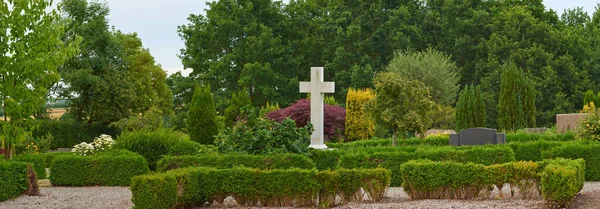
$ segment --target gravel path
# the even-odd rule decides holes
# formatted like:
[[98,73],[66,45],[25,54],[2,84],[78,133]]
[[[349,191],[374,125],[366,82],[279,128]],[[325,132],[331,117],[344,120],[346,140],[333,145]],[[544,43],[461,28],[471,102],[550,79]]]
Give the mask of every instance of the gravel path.
[[[87,209],[109,209],[132,208],[131,193],[127,187],[41,187],[41,196],[22,196],[18,198],[0,203],[0,209],[42,209],[46,208]],[[410,209],[423,208],[472,209],[499,208],[532,209],[539,208],[543,208],[544,202],[538,197],[527,199],[523,199],[519,196],[511,197],[508,187],[503,188],[504,199],[486,199],[482,198],[474,200],[421,200],[411,201],[402,188],[397,187],[389,189],[381,203],[352,203],[337,207],[341,209],[352,208],[379,208],[383,209],[392,208],[406,208]],[[600,182],[587,182],[582,190],[575,200],[570,208],[583,209],[587,209],[600,208]],[[223,205],[215,204],[209,208],[230,208],[238,206],[232,198],[228,198]],[[496,197],[498,191],[491,192],[491,197]]]

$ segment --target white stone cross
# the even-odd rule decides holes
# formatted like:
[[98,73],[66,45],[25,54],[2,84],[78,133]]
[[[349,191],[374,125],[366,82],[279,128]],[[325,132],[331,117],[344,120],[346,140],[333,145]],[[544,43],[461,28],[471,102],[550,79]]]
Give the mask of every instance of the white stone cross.
[[324,71],[323,67],[311,67],[311,82],[300,82],[300,93],[311,93],[310,97],[311,103],[310,112],[311,122],[314,127],[314,131],[311,136],[311,143],[309,147],[317,149],[326,149],[327,147],[324,143],[324,93],[334,93],[334,82],[324,82],[324,76],[323,78]]

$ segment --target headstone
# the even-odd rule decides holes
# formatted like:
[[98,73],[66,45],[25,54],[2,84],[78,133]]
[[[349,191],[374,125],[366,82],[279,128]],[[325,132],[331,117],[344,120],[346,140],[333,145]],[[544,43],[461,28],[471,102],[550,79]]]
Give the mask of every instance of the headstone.
[[523,129],[525,132],[530,133],[537,133],[542,134],[540,133],[545,133],[550,130],[551,129],[549,129],[545,127],[539,127],[537,128],[527,128]]
[[496,129],[480,128],[472,128],[460,130],[458,134],[451,134],[449,140],[449,144],[453,146],[472,145],[498,144],[504,144],[506,140],[505,134],[496,132]]
[[309,147],[317,149],[326,149],[327,147],[324,143],[324,98],[324,93],[334,93],[334,82],[324,82],[324,71],[323,67],[311,67],[311,82],[300,82],[300,93],[310,93],[310,99],[311,103],[310,112],[311,122],[314,128],[314,130],[311,136],[311,143]]
[[574,131],[578,124],[579,119],[588,115],[587,113],[577,113],[575,114],[557,114],[556,116],[557,128],[557,132],[560,133],[564,133],[570,131]]

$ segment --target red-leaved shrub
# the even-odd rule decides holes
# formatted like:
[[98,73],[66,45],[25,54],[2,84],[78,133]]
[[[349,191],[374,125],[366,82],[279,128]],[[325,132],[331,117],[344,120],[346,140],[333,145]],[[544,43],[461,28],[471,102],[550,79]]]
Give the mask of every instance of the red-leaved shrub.
[[[295,121],[298,127],[302,127],[306,125],[310,120],[310,100],[305,99],[301,99],[295,103],[290,106],[283,109],[273,111],[266,114],[266,117],[272,120],[279,122],[283,121],[285,118],[289,117]],[[346,113],[344,108],[337,106],[335,106],[324,104],[324,134],[331,139],[334,138],[338,138],[343,136],[345,123],[345,117]]]

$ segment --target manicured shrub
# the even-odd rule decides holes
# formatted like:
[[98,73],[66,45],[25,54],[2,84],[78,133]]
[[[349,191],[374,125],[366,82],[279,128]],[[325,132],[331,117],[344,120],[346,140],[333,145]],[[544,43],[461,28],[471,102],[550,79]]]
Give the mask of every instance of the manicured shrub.
[[448,146],[431,148],[423,147],[418,148],[416,152],[418,159],[428,159],[436,161],[443,161],[468,162],[487,165],[496,164],[500,164],[515,161],[515,155],[512,149],[508,147],[489,145],[491,146],[474,146],[452,147]]
[[559,146],[564,143],[554,141],[550,141],[541,140],[537,141],[523,142],[518,142],[508,143],[507,145],[514,151],[515,155],[515,159],[518,161],[539,161],[543,160],[542,156],[542,152],[553,148]]
[[353,169],[364,168],[370,169],[379,167],[387,169],[391,172],[391,186],[397,187],[401,185],[402,181],[400,174],[400,168],[401,164],[406,162],[417,158],[415,153],[399,152],[390,152],[386,153],[380,152],[378,153],[373,153],[369,154],[365,153],[349,153],[340,157],[340,159],[338,163],[338,167],[341,168]]
[[[281,123],[285,118],[290,118],[295,121],[298,127],[303,127],[307,125],[310,121],[310,100],[303,99],[298,101],[290,106],[280,110],[273,111],[267,114],[266,117],[272,120],[277,121]],[[336,138],[341,138],[344,132],[345,120],[346,114],[346,110],[341,107],[324,104],[324,134],[331,139]]]
[[315,168],[315,164],[307,157],[303,155],[293,154],[283,154],[262,156],[239,154],[234,154],[230,155],[198,155],[176,156],[165,156],[158,162],[157,171],[164,171],[187,167],[202,167],[225,168],[231,168],[241,166],[249,168],[255,168],[263,170],[299,168],[304,169],[311,169]]
[[133,177],[130,188],[132,195],[133,208],[138,209],[169,208],[175,204],[177,200],[177,181],[173,175],[159,174],[161,175],[142,175]]
[[214,137],[218,132],[218,128],[216,120],[216,111],[211,91],[209,86],[203,88],[199,86],[197,86],[194,92],[190,105],[188,113],[187,121],[187,130],[190,136],[191,140],[198,142],[202,144],[214,144]]
[[166,129],[159,129],[154,131],[145,130],[141,130],[133,132],[128,132],[119,136],[115,145],[114,146],[115,149],[126,149],[137,153],[146,158],[151,170],[155,170],[157,161],[159,160],[162,155],[166,155],[170,153],[175,154],[179,152],[187,154],[190,152],[187,146],[185,151],[180,149],[176,150],[172,150],[177,144],[187,140],[190,140],[176,132]]
[[360,89],[356,90],[351,87],[348,91],[346,99],[346,108],[345,131],[345,141],[354,141],[364,139],[370,139],[374,135],[375,123],[365,109],[365,104],[370,100],[376,96],[373,93],[370,89]]
[[543,151],[542,155],[545,159],[562,158],[573,159],[577,159],[581,158],[585,160],[585,181],[600,181],[600,144],[596,143],[567,143],[560,146],[547,151]]
[[226,153],[236,153],[257,154],[261,155],[283,153],[299,153],[303,154],[307,153],[312,129],[312,125],[298,128],[293,120],[286,118],[281,123],[267,119],[258,118],[252,126],[246,123],[238,123],[233,127],[217,135],[215,142],[221,152]]
[[573,133],[565,133],[561,134],[551,133],[545,133],[541,134],[533,133],[529,133],[522,131],[516,131],[518,132],[511,133],[507,133],[506,136],[506,141],[507,143],[518,142],[527,142],[543,140],[546,141],[560,141],[558,142],[574,141],[575,137]]
[[21,155],[13,156],[12,160],[17,161],[30,163],[33,167],[36,173],[38,179],[46,179],[46,168],[45,159],[43,155],[37,154],[24,154],[26,155]]
[[540,174],[541,188],[541,193],[544,199],[551,208],[567,208],[577,194],[582,189],[585,182],[585,162],[581,159],[569,161],[565,161],[564,159],[558,159],[549,163]]
[[451,162],[435,162],[428,160],[420,160],[416,161],[410,161],[402,164],[400,170],[403,181],[402,186],[404,190],[409,194],[412,199],[468,199],[477,197],[479,193],[486,186],[486,174],[484,165],[470,163],[466,164]]
[[69,156],[71,155],[75,155],[74,153],[70,152],[49,152],[47,153],[43,153],[39,154],[44,158],[44,167],[46,168],[50,168],[52,163],[52,162],[56,156],[60,156],[65,155]]
[[50,133],[53,138],[50,144],[50,149],[63,148],[70,148],[82,142],[92,142],[94,138],[102,134],[106,134],[116,136],[119,132],[117,129],[109,127],[96,125],[91,125],[69,120],[40,120],[38,128],[32,132],[32,137],[37,139],[45,137]]
[[338,160],[345,152],[346,151],[338,150],[325,150],[313,149],[309,149],[308,157],[314,162],[316,167],[319,171],[328,170],[335,170],[337,166],[338,162]]
[[0,202],[14,198],[15,198],[25,193],[29,195],[36,195],[39,191],[37,185],[37,178],[34,171],[30,164],[24,162],[12,161],[6,161],[0,160]]
[[484,97],[480,87],[478,86],[468,85],[460,92],[458,101],[456,105],[456,115],[455,113],[456,121],[456,128],[455,130],[459,131],[465,129],[479,127],[486,127],[486,113],[485,108]]
[[50,170],[51,170],[50,180],[53,185],[62,186],[88,186],[92,185],[115,186],[128,186],[133,176],[145,174],[149,172],[147,161],[141,156],[136,154],[116,155],[109,153],[104,155],[100,154],[96,156],[84,156],[72,155],[56,156],[52,163]]
[[[361,140],[348,143],[326,143],[327,146],[331,148],[346,149],[358,148],[371,147],[384,147],[392,145],[392,139],[384,139],[374,138],[369,140]],[[449,145],[449,140],[448,136],[438,136],[434,137],[426,137],[422,139],[420,138],[409,138],[398,142],[398,146],[415,146],[420,145],[441,146],[445,146]]]

